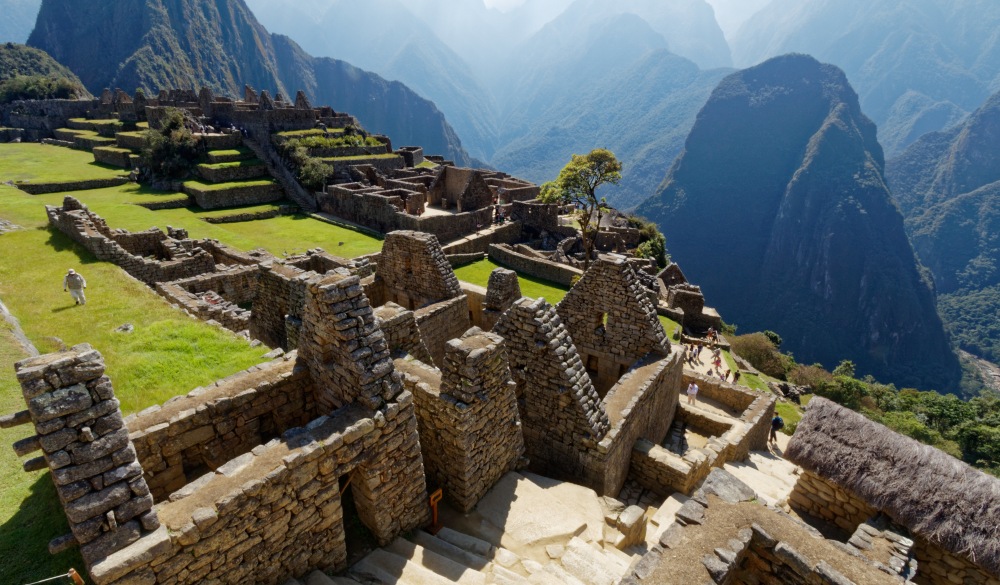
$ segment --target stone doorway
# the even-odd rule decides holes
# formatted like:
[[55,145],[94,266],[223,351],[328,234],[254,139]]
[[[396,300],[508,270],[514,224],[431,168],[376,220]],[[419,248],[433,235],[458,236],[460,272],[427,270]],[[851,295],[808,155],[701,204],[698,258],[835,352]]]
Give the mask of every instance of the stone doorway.
[[342,511],[342,524],[345,535],[345,542],[347,559],[346,566],[350,566],[360,560],[379,545],[372,531],[363,518],[359,509],[366,510],[369,503],[365,501],[363,497],[358,497],[353,488],[353,472],[340,477],[339,481],[340,497],[340,503]]

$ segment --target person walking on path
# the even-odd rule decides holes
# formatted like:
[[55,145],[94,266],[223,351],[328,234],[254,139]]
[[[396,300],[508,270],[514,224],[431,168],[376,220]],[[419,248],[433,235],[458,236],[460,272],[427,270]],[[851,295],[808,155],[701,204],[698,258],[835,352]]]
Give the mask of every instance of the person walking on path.
[[64,292],[68,290],[77,305],[86,305],[86,300],[84,290],[87,286],[86,281],[82,275],[76,273],[74,269],[69,269],[63,281]]
[[773,443],[777,442],[777,432],[784,427],[784,422],[781,416],[776,414],[771,422],[771,429],[770,433],[769,442]]

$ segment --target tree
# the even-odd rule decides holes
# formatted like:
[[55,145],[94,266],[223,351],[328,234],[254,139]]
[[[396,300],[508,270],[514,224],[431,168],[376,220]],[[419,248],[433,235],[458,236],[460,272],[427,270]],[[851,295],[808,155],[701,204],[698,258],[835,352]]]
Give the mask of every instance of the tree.
[[541,189],[540,198],[542,202],[572,204],[577,207],[579,220],[585,255],[585,270],[589,268],[598,231],[604,215],[610,208],[604,198],[598,198],[597,193],[598,188],[606,184],[618,184],[621,179],[622,165],[611,151],[598,148],[585,155],[572,155],[571,161],[562,169],[555,180],[544,184]]
[[142,162],[158,178],[176,179],[185,177],[193,167],[199,156],[199,143],[185,125],[185,112],[176,108],[167,108],[161,121],[160,129],[147,129],[145,137],[145,145],[142,151]]

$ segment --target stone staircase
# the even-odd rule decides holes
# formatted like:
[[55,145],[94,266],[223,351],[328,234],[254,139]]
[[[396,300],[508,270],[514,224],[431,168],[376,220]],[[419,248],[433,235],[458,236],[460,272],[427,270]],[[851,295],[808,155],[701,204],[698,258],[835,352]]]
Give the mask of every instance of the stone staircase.
[[388,546],[374,551],[350,568],[346,575],[358,583],[385,585],[444,585],[450,583],[465,585],[518,585],[556,583],[575,585],[612,585],[620,580],[632,562],[632,557],[615,549],[608,550],[575,537],[565,545],[549,545],[546,549],[549,559],[543,562],[523,558],[509,550],[479,538],[444,527],[435,536],[420,530],[407,539],[399,538]]

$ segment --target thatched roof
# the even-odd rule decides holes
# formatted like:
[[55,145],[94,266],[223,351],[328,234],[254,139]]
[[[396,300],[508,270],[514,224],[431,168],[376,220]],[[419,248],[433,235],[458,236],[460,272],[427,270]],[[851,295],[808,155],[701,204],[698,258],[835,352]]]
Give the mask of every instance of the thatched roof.
[[850,491],[917,535],[971,561],[995,576],[1000,574],[1000,479],[983,473],[935,448],[925,445],[891,430],[833,402],[817,397],[809,403],[806,415],[799,424],[784,454],[788,459]]

